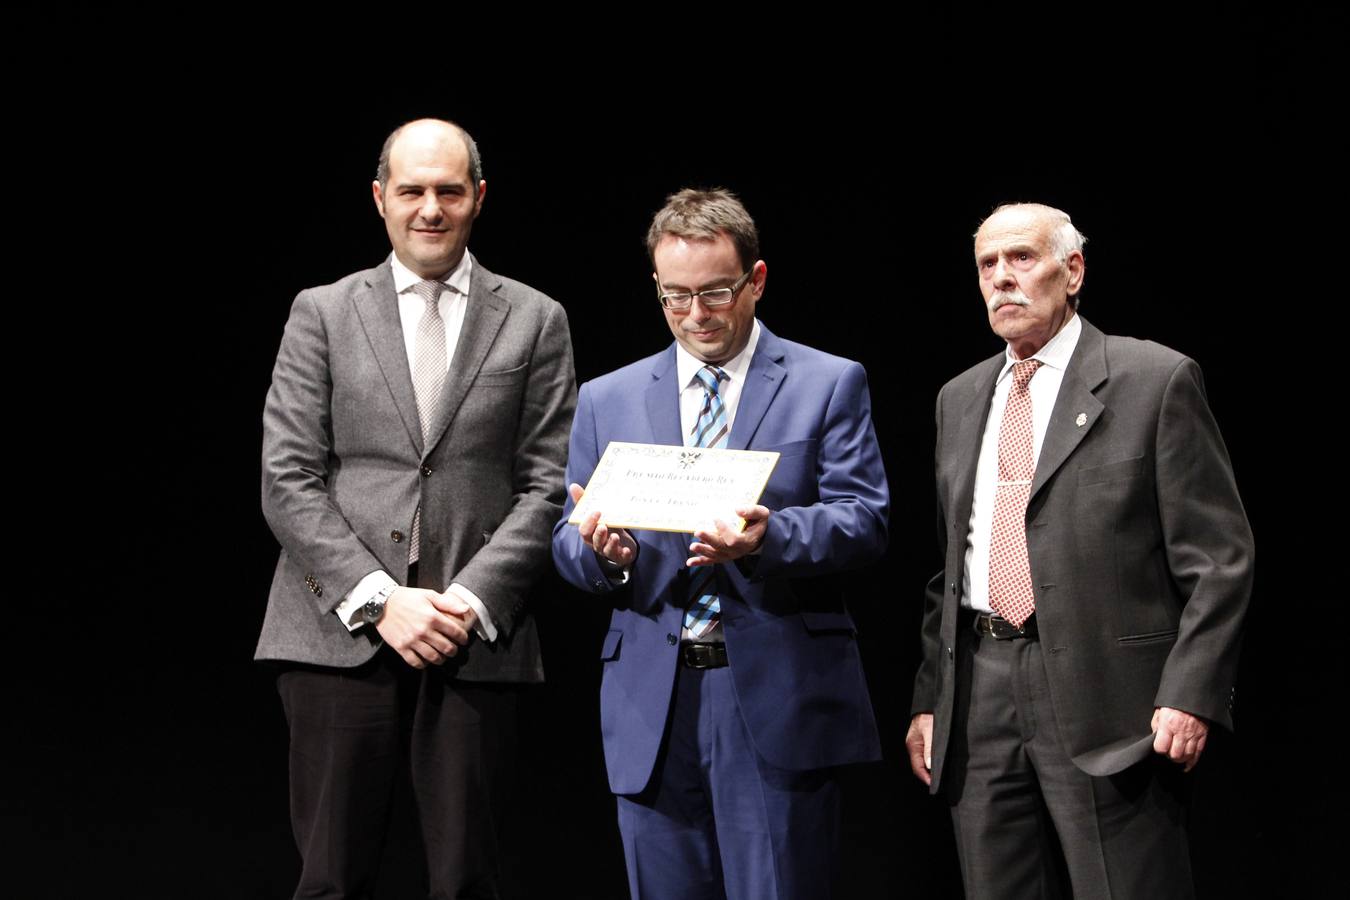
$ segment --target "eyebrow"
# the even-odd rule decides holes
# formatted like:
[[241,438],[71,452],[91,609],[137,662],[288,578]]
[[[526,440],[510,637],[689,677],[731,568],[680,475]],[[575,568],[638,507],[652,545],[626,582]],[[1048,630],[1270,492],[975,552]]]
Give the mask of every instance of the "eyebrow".
[[439,191],[451,190],[464,191],[468,190],[466,183],[461,181],[444,182],[440,182],[428,184],[413,181],[411,182],[398,182],[393,185],[395,191],[414,190],[422,191],[429,187]]
[[998,256],[1000,252],[1007,254],[1025,252],[1035,255],[1039,255],[1040,251],[1033,245],[1028,243],[1017,243],[1000,248],[999,251],[988,250],[976,256],[977,262],[981,262]]
[[[658,283],[664,292],[692,292],[725,288],[730,287],[740,276],[714,279],[713,282],[706,283],[697,288],[690,288],[686,286],[677,284],[669,284],[664,282],[658,281]],[[719,284],[715,282],[724,281],[725,283]]]

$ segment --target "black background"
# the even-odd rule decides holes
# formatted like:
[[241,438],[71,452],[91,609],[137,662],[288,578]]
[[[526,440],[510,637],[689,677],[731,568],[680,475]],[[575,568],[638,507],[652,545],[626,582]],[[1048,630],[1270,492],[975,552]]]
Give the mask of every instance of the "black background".
[[[1343,530],[1322,528],[1316,512],[1339,486],[1315,489],[1324,441],[1345,403],[1318,384],[1312,343],[1339,324],[1343,280],[1319,217],[1342,180],[1327,120],[1345,112],[1324,98],[1317,34],[1331,23],[1280,12],[1104,28],[1099,51],[1017,23],[945,22],[951,52],[927,45],[928,33],[866,37],[866,22],[811,36],[808,22],[789,45],[706,34],[684,49],[613,57],[600,41],[554,48],[515,67],[483,37],[452,64],[428,65],[416,43],[307,44],[285,67],[261,67],[242,51],[225,62],[172,53],[179,66],[145,66],[132,81],[152,102],[110,116],[101,133],[136,188],[121,198],[101,279],[140,285],[97,311],[99,365],[84,388],[93,407],[78,428],[98,440],[96,487],[58,514],[95,551],[53,564],[91,566],[97,629],[58,636],[59,676],[34,678],[38,711],[11,742],[34,767],[16,778],[5,822],[43,851],[37,881],[61,896],[94,896],[120,884],[145,897],[288,897],[299,866],[288,826],[284,722],[269,671],[250,662],[277,548],[258,511],[260,413],[276,348],[293,294],[379,262],[389,245],[368,188],[381,140],[398,123],[424,114],[455,118],[479,140],[489,192],[470,247],[486,266],[540,288],[567,307],[581,381],[661,349],[670,340],[652,293],[642,234],[667,193],[689,185],[733,188],[757,220],[770,279],[758,314],[776,333],[864,363],[892,492],[892,539],[885,561],[859,577],[853,604],[887,761],[851,775],[846,806],[848,897],[960,895],[947,814],[909,774],[903,747],[923,585],[940,563],[932,528],[932,403],[941,383],[1000,349],[981,312],[969,236],[997,202],[1032,199],[1066,209],[1089,239],[1082,314],[1104,331],[1158,340],[1200,362],[1258,541],[1258,574],[1239,682],[1237,735],[1216,735],[1196,778],[1195,860],[1202,896],[1321,893],[1335,877],[1342,753],[1324,701],[1345,683],[1335,575],[1313,560],[1337,557]],[[521,770],[530,810],[522,878],[538,897],[624,897],[623,867],[599,750],[597,654],[608,612],[553,578],[538,590],[549,683],[534,693]]]

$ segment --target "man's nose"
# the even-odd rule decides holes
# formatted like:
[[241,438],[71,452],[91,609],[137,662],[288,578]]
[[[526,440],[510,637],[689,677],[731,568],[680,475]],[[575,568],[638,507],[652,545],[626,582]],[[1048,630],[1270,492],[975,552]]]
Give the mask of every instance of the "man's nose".
[[688,317],[693,319],[697,322],[702,322],[711,317],[712,311],[703,303],[703,299],[701,295],[695,295],[691,300],[691,304],[687,314]]
[[424,196],[419,211],[420,217],[426,221],[431,222],[436,222],[440,220],[442,212],[437,195],[433,191],[428,191]]
[[1011,270],[1006,266],[1004,258],[1000,257],[997,261],[993,274],[993,282],[995,286],[1001,288],[1014,286],[1015,282]]

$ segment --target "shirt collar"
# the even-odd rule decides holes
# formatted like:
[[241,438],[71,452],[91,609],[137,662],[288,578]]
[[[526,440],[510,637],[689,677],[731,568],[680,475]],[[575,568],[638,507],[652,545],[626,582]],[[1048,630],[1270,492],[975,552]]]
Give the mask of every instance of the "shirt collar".
[[[1062,371],[1066,368],[1080,337],[1082,325],[1079,315],[1075,313],[1056,335],[1049,340],[1041,349],[1030,358],[1040,360],[1042,364]],[[1017,361],[1013,357],[1009,346],[1005,351],[1005,360],[997,381],[1001,381]]]
[[[438,280],[467,297],[472,269],[472,257],[466,250],[457,266]],[[401,294],[413,286],[425,280],[405,266],[396,255],[391,253],[390,260],[396,292]]]
[[[760,325],[756,317],[753,321],[751,334],[746,346],[733,358],[719,367],[733,380],[743,380],[747,371],[761,333]],[[682,344],[676,341],[677,371],[678,382],[682,390],[694,381],[696,373],[707,364],[693,356]]]

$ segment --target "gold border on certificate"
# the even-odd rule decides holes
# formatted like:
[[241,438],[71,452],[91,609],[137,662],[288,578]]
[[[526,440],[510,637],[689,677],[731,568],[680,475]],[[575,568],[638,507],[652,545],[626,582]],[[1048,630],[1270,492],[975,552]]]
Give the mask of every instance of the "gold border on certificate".
[[710,526],[716,517],[740,530],[746,522],[734,513],[735,508],[757,504],[780,455],[777,451],[734,450],[610,441],[568,522],[576,525],[598,508],[607,527],[686,533]]

